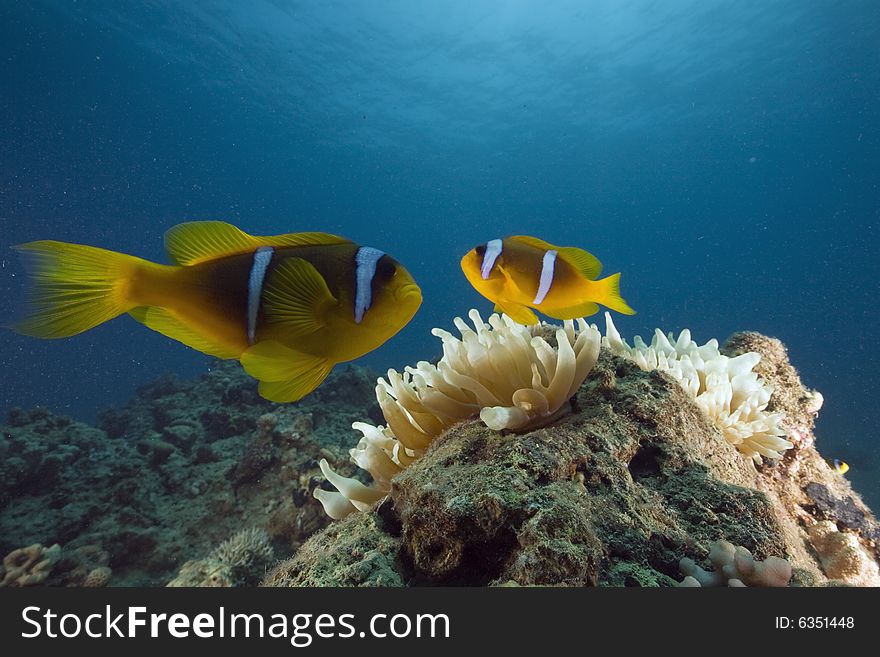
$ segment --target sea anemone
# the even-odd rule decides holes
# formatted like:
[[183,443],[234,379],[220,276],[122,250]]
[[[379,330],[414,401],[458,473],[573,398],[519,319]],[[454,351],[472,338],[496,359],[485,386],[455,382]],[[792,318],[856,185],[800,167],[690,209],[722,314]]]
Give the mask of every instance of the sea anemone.
[[335,474],[325,460],[320,465],[326,478],[339,492],[316,489],[315,494],[331,517],[338,519],[355,510],[364,510],[390,492],[390,478],[422,455],[434,438],[452,425],[477,415],[492,430],[526,431],[548,424],[570,410],[568,403],[597,361],[601,340],[598,330],[581,319],[565,321],[562,328],[541,324],[526,328],[504,315],[493,314],[485,324],[477,310],[468,313],[473,329],[460,318],[453,319],[462,339],[437,327],[431,332],[442,340],[443,354],[436,365],[423,361],[401,373],[389,369],[387,379],[379,378],[375,393],[388,427],[376,427],[359,422],[352,425],[364,435],[351,453],[352,460],[372,475],[374,484],[367,486],[360,481]]
[[[524,431],[545,425],[567,411],[566,405],[597,361],[601,338],[597,329],[588,326],[584,320],[566,321],[561,328],[540,324],[529,327],[518,324],[505,315],[493,314],[485,324],[476,310],[470,310],[469,316],[474,325],[474,330],[458,317],[453,322],[462,335],[461,340],[444,330],[436,328],[431,332],[442,340],[443,356],[436,365],[421,360],[415,368],[407,367],[402,375],[393,370],[388,371],[388,382],[380,378],[377,397],[390,429],[409,449],[423,449],[438,433],[461,420],[477,414],[490,429]],[[554,347],[545,337],[553,336]]]
[[632,360],[643,370],[661,370],[676,379],[713,421],[729,443],[758,464],[762,463],[762,457],[779,459],[793,444],[781,437],[786,434],[779,424],[785,414],[765,412],[773,390],[753,370],[760,360],[760,353],[748,352],[732,358],[720,354],[718,341],[713,339],[701,346],[693,341],[689,330],[684,329],[676,340],[671,333],[667,337],[658,328],[649,346],[637,335],[633,340],[634,346],[630,347],[621,337],[613,323],[610,314],[606,313],[606,334],[602,344],[617,354]]

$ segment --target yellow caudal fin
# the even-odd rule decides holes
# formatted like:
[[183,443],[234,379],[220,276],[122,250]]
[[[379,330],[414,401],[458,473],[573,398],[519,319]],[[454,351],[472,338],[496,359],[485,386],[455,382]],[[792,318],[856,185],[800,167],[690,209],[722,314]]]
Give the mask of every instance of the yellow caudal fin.
[[599,303],[611,309],[624,314],[630,315],[636,312],[632,309],[620,295],[619,286],[620,273],[616,273],[608,277],[594,282],[595,298],[595,302]]
[[14,247],[22,252],[33,279],[33,287],[28,302],[27,313],[24,319],[11,326],[17,332],[38,338],[60,338],[76,335],[111,319],[129,310],[135,305],[127,298],[132,276],[145,261],[138,258],[94,247],[53,241],[36,241]]
[[259,389],[260,395],[271,401],[282,403],[297,401],[317,388],[329,374],[334,364],[326,359],[296,351],[276,341],[264,340],[252,346],[242,354],[240,361],[246,372],[260,381]]

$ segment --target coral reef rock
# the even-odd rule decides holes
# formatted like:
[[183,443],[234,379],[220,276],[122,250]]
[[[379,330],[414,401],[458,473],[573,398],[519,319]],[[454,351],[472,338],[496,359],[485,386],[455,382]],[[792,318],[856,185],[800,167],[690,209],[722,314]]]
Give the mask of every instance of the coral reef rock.
[[[270,542],[254,554],[274,550],[278,557],[288,556],[312,533],[330,522],[312,493],[321,480],[318,462],[324,458],[346,474],[354,473],[346,451],[353,421],[379,415],[373,391],[376,377],[357,367],[337,368],[320,388],[297,404],[275,405],[259,397],[256,384],[236,363],[219,362],[202,378],[184,382],[169,375],[144,387],[125,407],[104,412],[97,428],[39,409],[12,412],[0,435],[0,555],[34,544],[62,546],[60,561],[33,570],[23,579],[5,572],[11,582],[75,586],[120,585],[163,585],[176,576],[185,562],[207,554],[222,541],[257,523]],[[265,574],[265,563],[233,563],[219,560],[227,575],[220,576],[216,569],[191,582],[210,584],[228,578],[230,584],[254,583]],[[240,539],[239,548],[258,534]]]
[[764,458],[761,464],[743,457],[677,378],[661,370],[644,371],[636,363],[605,348],[573,400],[574,412],[546,426],[521,434],[493,431],[476,419],[461,422],[440,434],[410,466],[390,479],[388,495],[361,513],[351,514],[309,539],[292,557],[276,565],[262,583],[273,586],[551,585],[678,586],[681,558],[710,566],[706,558],[718,540],[742,547],[740,563],[784,559],[791,566],[791,585],[875,584],[877,522],[847,481],[827,465],[815,449],[812,424],[822,396],[804,388],[778,341],[751,333],[735,335],[720,351],[731,358],[744,352],[762,355],[755,371],[773,392],[766,412],[786,414],[781,424],[791,445],[780,459]]

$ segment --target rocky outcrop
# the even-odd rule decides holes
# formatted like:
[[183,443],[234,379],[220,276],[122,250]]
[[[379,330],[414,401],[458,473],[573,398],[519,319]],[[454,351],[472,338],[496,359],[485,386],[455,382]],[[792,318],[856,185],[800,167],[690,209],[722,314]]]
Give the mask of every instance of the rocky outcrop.
[[[433,441],[423,457],[393,479],[390,495],[370,512],[351,515],[314,536],[290,559],[279,564],[263,581],[270,586],[349,585],[595,585],[674,586],[680,578],[679,563],[683,557],[705,564],[711,544],[721,539],[745,548],[757,559],[783,557],[793,566],[792,585],[823,585],[846,569],[826,572],[823,565],[834,561],[823,552],[841,546],[841,540],[811,539],[810,530],[821,521],[831,521],[847,537],[848,550],[856,543],[876,568],[876,520],[845,479],[833,471],[815,451],[812,425],[817,396],[803,387],[779,342],[753,334],[735,336],[726,348],[733,354],[742,349],[763,353],[764,376],[775,389],[776,406],[791,418],[786,430],[802,436],[780,461],[757,466],[726,442],[704,413],[675,381],[658,371],[647,372],[603,349],[597,364],[572,401],[574,412],[553,424],[524,434],[498,433],[474,419],[455,426]],[[818,504],[807,491],[814,484],[829,491],[824,504]],[[853,584],[873,583],[865,569],[843,581]],[[840,524],[830,499],[837,500],[850,511]]]
[[[375,378],[360,368],[338,368],[321,388],[300,403],[280,406],[259,398],[254,381],[242,373],[238,364],[219,362],[207,375],[189,382],[169,376],[144,387],[125,407],[103,413],[99,427],[91,427],[42,409],[12,412],[7,424],[0,426],[0,556],[31,544],[60,545],[62,559],[40,583],[50,585],[163,585],[176,576],[185,562],[199,558],[240,530],[257,525],[266,531],[278,556],[289,556],[308,536],[330,522],[311,493],[320,480],[319,459],[326,458],[348,474],[346,443],[353,437],[351,422],[377,413],[373,392]],[[233,566],[230,583],[251,585],[265,574],[264,563],[254,577],[241,577]],[[201,579],[212,581],[210,572]]]

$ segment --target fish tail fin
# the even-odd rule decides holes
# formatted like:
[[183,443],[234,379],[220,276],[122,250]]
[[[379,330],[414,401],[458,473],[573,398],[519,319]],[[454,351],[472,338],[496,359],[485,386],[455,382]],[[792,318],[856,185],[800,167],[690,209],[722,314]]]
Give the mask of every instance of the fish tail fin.
[[611,309],[624,314],[631,315],[636,313],[620,295],[619,285],[620,273],[615,274],[594,282],[597,291],[595,301]]
[[33,286],[28,300],[26,317],[9,327],[22,334],[42,338],[59,338],[72,336],[84,332],[129,310],[137,305],[130,297],[131,281],[142,265],[150,263],[135,257],[89,246],[52,241],[35,241],[14,247],[23,253],[26,267],[30,270]]

